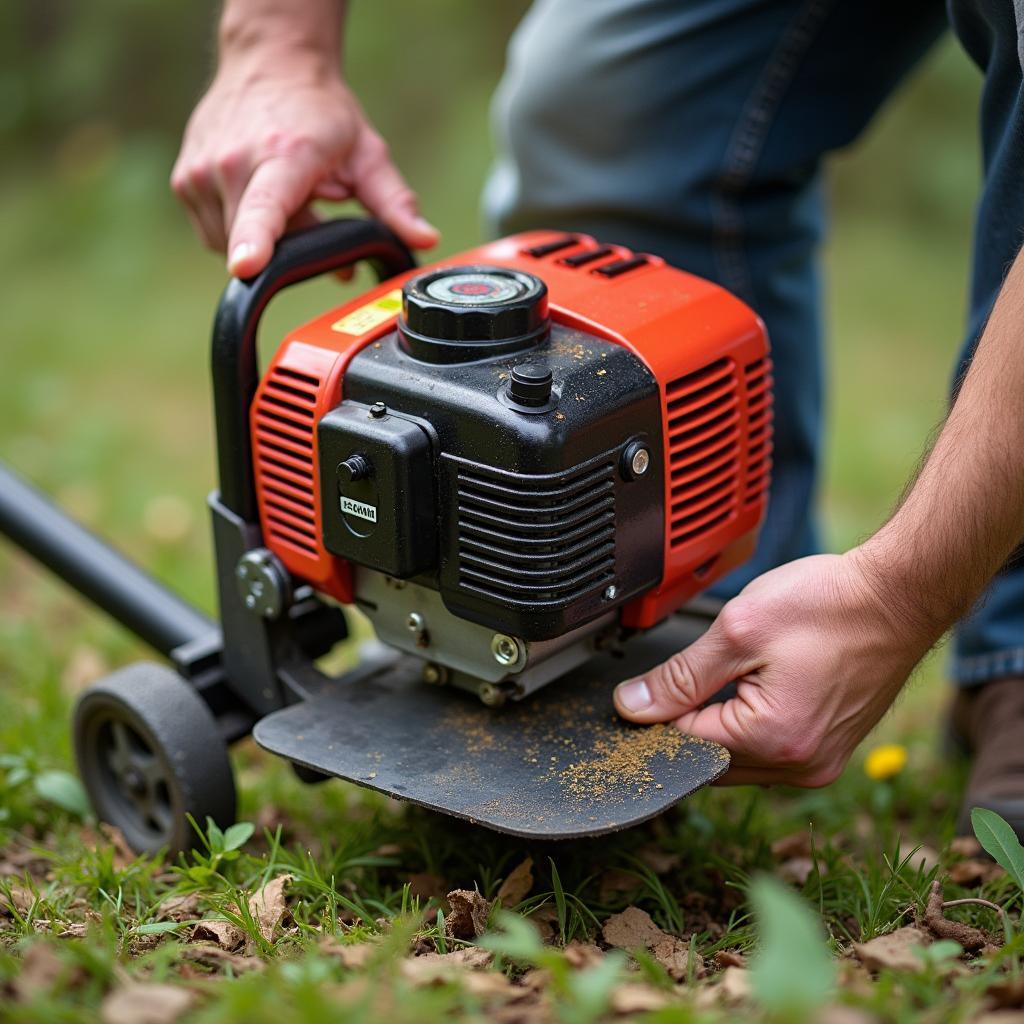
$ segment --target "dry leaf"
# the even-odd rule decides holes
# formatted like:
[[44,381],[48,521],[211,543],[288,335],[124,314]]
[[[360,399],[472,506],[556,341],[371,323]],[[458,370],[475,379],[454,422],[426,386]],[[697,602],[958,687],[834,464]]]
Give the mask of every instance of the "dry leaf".
[[451,886],[442,878],[429,872],[420,872],[410,876],[408,880],[411,894],[424,900],[435,899],[439,901],[444,899]]
[[[662,966],[673,980],[678,982],[687,980],[690,972],[691,951],[688,943],[675,936],[667,935],[652,946],[650,951],[655,960]],[[692,954],[694,975],[701,978],[705,972],[703,958],[694,950]]]
[[102,1002],[100,1016],[103,1024],[173,1024],[191,1007],[194,997],[190,991],[179,986],[154,983],[131,983],[113,991]]
[[35,901],[34,895],[26,888],[16,884],[10,886],[10,896],[5,892],[0,892],[0,915],[9,917],[13,917],[12,910],[17,912],[19,916],[23,916],[30,911]]
[[770,849],[775,860],[780,862],[797,857],[811,857],[811,838],[809,830],[803,830],[788,835],[777,840],[772,843]]
[[456,889],[446,894],[451,909],[445,918],[445,928],[447,936],[452,939],[472,940],[483,934],[486,929],[490,906],[489,902],[476,890],[460,890]]
[[795,856],[780,863],[775,871],[775,875],[781,880],[795,886],[802,887],[815,870],[814,860],[808,856]]
[[171,896],[163,901],[157,909],[157,919],[179,922],[187,921],[196,919],[200,913],[200,897],[196,892],[187,894]]
[[982,854],[982,846],[974,836],[961,836],[953,839],[949,845],[949,850],[953,855],[963,857],[976,857]]
[[620,869],[611,869],[602,873],[599,880],[599,898],[602,903],[609,903],[617,894],[634,892],[641,887],[642,883],[636,875]]
[[637,852],[637,858],[658,875],[666,874],[680,865],[681,861],[681,855],[666,851],[655,845],[651,844],[640,848]]
[[102,835],[114,848],[113,866],[121,872],[137,859],[137,855],[128,842],[121,830],[115,826],[105,822],[100,822],[98,827]]
[[211,942],[221,949],[230,952],[237,950],[244,944],[246,936],[242,930],[231,922],[223,920],[205,920],[197,923],[194,927],[191,934],[191,942]]
[[563,952],[566,960],[571,967],[580,970],[599,964],[604,958],[605,954],[596,944],[582,942],[574,940],[565,946]]
[[613,1011],[623,1015],[630,1014],[645,1013],[658,1010],[666,1006],[671,1001],[667,993],[645,985],[633,983],[626,983],[616,987],[612,992],[610,1001]]
[[648,949],[667,937],[646,912],[632,905],[622,912],[608,918],[602,929],[602,936],[607,945],[626,950],[642,948]]
[[748,971],[738,967],[728,967],[720,976],[720,980],[715,988],[719,997],[725,1001],[732,1003],[741,1002],[749,998],[751,990]]
[[843,1005],[830,1005],[821,1010],[814,1019],[816,1024],[876,1024],[878,1018],[866,1011]]
[[496,897],[503,907],[509,908],[514,907],[523,901],[530,893],[533,887],[534,881],[532,870],[533,858],[527,857],[511,871],[501,884]]
[[58,934],[58,937],[62,939],[79,939],[84,938],[87,932],[88,925],[84,922],[74,922],[66,925]]
[[995,1010],[997,1011],[986,1012],[971,1018],[971,1024],[1024,1024],[1024,1011],[1014,1010]]
[[746,968],[747,964],[745,956],[740,952],[733,950],[719,950],[712,956],[716,967],[721,970],[730,967]]
[[64,971],[64,966],[52,947],[44,942],[37,942],[28,949],[21,962],[20,969],[10,982],[16,999],[22,1002],[30,1002],[41,995],[50,992]]
[[318,946],[319,950],[326,955],[332,956],[338,959],[346,969],[359,969],[365,967],[378,948],[376,944],[371,942],[347,943],[340,942],[336,937],[331,935],[323,937]]
[[932,938],[923,930],[915,925],[909,925],[885,935],[874,938],[865,943],[854,943],[853,948],[857,957],[865,966],[874,971],[878,971],[884,968],[915,972],[920,972],[924,967],[923,961],[913,953],[914,947],[928,945]]
[[287,909],[284,891],[286,885],[295,877],[290,874],[282,874],[271,880],[248,900],[249,911],[258,923],[261,934],[267,942],[273,941],[274,935]]
[[954,884],[967,888],[977,887],[992,879],[1002,876],[1005,872],[1000,866],[993,861],[980,858],[969,858],[952,864],[948,870],[948,878]]
[[558,917],[556,908],[548,904],[542,904],[526,918],[536,930],[543,944],[553,944],[557,937],[557,931]]
[[182,959],[202,964],[215,969],[229,966],[235,975],[250,970],[261,970],[266,966],[264,961],[258,957],[248,956],[230,952],[209,944],[205,943],[200,945],[187,946],[181,949],[180,955]]

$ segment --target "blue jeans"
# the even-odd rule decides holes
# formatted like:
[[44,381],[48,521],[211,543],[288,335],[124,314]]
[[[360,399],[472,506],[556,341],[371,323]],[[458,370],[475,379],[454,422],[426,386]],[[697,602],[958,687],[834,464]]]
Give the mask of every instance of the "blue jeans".
[[[887,96],[950,23],[987,78],[981,115],[986,179],[977,222],[968,336],[956,377],[962,372],[1024,230],[1024,109],[1021,96],[1024,49],[1024,0],[950,0],[949,9],[933,0],[536,0],[510,45],[508,68],[493,105],[500,156],[485,192],[484,207],[494,231],[504,233],[542,226],[580,231],[663,256],[674,264],[718,282],[748,301],[764,318],[772,341],[776,383],[776,442],[772,497],[755,559],[718,585],[720,596],[731,596],[758,573],[817,550],[815,503],[822,434],[822,336],[819,249],[825,226],[821,167],[825,155],[855,139]],[[957,629],[952,669],[956,681],[965,686],[1024,672],[1024,564],[1002,570],[978,607]]]

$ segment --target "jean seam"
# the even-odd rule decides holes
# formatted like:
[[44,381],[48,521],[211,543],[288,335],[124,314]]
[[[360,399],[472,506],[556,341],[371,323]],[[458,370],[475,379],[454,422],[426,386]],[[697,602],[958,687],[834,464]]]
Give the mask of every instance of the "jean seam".
[[1024,645],[974,655],[960,656],[954,655],[951,659],[953,676],[960,682],[979,682],[1024,673]]
[[745,257],[743,242],[743,216],[738,197],[750,180],[771,126],[772,119],[799,64],[836,0],[806,0],[777,43],[743,108],[732,135],[712,194],[711,211],[713,252],[723,285],[756,307],[752,276]]

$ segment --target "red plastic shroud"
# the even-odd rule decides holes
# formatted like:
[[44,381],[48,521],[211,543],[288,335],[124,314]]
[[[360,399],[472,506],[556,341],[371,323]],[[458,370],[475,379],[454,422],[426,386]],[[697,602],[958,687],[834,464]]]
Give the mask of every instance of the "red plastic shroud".
[[[601,275],[600,269],[635,256],[622,246],[603,247],[586,235],[570,245],[536,258],[526,251],[565,236],[544,230],[508,237],[394,278],[296,329],[280,346],[261,381],[251,412],[254,466],[264,541],[294,575],[346,604],[353,600],[351,565],[323,548],[316,423],[342,400],[342,378],[352,356],[394,328],[399,306],[396,293],[407,278],[431,268],[484,263],[517,268],[539,275],[547,283],[552,319],[626,347],[650,368],[661,388],[665,461],[664,575],[659,585],[622,607],[623,624],[644,629],[655,624],[751,555],[767,502],[771,446],[771,368],[764,325],[748,306],[718,286],[671,267],[654,255],[617,276]],[[607,247],[607,254],[576,266],[565,264],[565,257]]]

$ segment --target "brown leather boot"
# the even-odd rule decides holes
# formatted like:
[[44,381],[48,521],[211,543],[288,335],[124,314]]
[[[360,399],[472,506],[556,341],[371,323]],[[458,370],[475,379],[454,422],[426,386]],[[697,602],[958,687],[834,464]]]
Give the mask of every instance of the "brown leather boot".
[[969,812],[975,807],[985,807],[1002,815],[1024,842],[1024,678],[1018,677],[994,681],[976,688],[961,690],[953,703],[950,720],[952,738],[963,748],[973,761],[957,824],[958,835],[973,835]]

